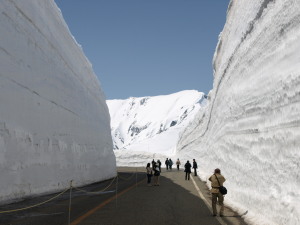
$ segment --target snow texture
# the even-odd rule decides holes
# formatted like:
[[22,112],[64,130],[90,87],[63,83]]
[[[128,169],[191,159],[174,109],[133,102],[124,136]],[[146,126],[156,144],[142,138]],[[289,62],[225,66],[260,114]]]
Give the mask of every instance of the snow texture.
[[197,115],[193,124],[187,128],[181,137],[177,147],[179,156],[187,159],[196,158],[198,162],[201,177],[205,180],[210,176],[215,168],[220,168],[227,180],[225,184],[229,191],[225,201],[241,212],[249,210],[245,220],[252,224],[267,225],[295,225],[300,224],[300,148],[300,55],[300,0],[231,0],[227,13],[227,20],[223,30],[220,35],[213,62],[214,70],[214,84],[213,89],[209,94],[209,105]]
[[[145,166],[149,161],[149,157],[162,160],[165,158],[173,156],[176,152],[176,145],[180,134],[193,118],[200,108],[206,104],[206,97],[204,93],[192,90],[166,95],[150,97],[131,98],[124,100],[107,100],[107,102],[111,116],[111,127],[117,164],[119,166],[129,165],[134,166]],[[136,160],[128,160],[134,158],[136,155]]]
[[100,84],[95,75],[90,64],[79,45],[74,40],[59,10],[53,0],[31,0],[25,1],[8,0],[0,2],[0,68],[0,174],[1,178],[0,189],[0,202],[13,201],[31,195],[62,190],[69,186],[69,182],[73,179],[73,185],[77,186],[110,178],[116,175],[116,165],[110,131],[110,118],[104,95],[101,90]]

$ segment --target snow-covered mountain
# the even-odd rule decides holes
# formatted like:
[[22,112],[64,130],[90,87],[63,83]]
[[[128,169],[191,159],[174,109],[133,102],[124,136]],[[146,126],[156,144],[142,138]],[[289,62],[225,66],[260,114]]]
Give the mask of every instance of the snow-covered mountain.
[[[118,165],[121,165],[121,159],[126,160],[134,154],[138,152],[144,152],[144,156],[150,153],[150,159],[154,153],[159,155],[161,160],[166,156],[170,156],[175,154],[177,141],[180,133],[189,123],[194,117],[201,107],[203,107],[206,103],[206,96],[200,92],[191,90],[189,91],[183,91],[173,94],[160,96],[148,97],[131,98],[123,100],[107,100],[108,105],[111,117],[111,125],[114,147],[116,156],[117,156]],[[138,164],[139,160],[135,161],[131,161]],[[123,157],[118,157],[122,154]]]
[[116,175],[116,167],[110,131],[110,118],[104,95],[90,64],[79,45],[74,40],[59,10],[53,0],[37,0],[23,1],[11,0],[9,1],[0,1],[0,98],[0,201],[7,201],[24,197],[29,195],[62,190],[69,186],[71,179],[75,186],[106,179]]
[[261,225],[293,225],[300,224],[300,146],[300,20],[300,0],[231,0],[228,8],[226,25],[220,35],[213,62],[214,70],[214,86],[209,95],[209,103],[205,110],[195,117],[194,123],[187,127],[181,138],[177,147],[179,155],[188,159],[197,158],[202,178],[206,179],[217,166],[221,169],[227,180],[225,184],[229,191],[225,201],[241,211],[249,210],[246,221]]

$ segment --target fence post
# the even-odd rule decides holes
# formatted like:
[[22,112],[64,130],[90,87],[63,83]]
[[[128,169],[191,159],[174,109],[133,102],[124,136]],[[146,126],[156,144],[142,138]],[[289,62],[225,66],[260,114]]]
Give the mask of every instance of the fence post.
[[117,173],[116,187],[116,210],[117,208],[118,194],[118,183],[119,173]]
[[71,180],[70,183],[70,192],[69,207],[69,212],[68,221],[68,225],[70,225],[70,224],[71,220],[70,222],[71,218],[70,220],[71,216],[71,204],[72,190],[72,184],[73,180]]
[[137,166],[136,168],[136,189],[137,187]]

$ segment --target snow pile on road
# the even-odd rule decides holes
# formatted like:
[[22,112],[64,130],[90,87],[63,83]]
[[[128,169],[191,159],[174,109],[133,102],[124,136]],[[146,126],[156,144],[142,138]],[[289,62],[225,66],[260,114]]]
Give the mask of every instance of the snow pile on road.
[[69,186],[69,181],[74,180],[73,185],[81,185],[113,177],[116,173],[116,165],[110,131],[110,119],[105,99],[91,65],[72,36],[59,10],[53,0],[11,1],[0,1],[0,63],[1,67],[0,78],[0,172],[1,179],[0,188],[0,202],[12,200],[35,194],[62,190]]
[[249,210],[246,220],[254,224],[267,225],[279,224],[284,225],[293,225],[300,224],[300,148],[300,56],[300,1],[296,0],[283,1],[265,0],[232,0],[229,5],[226,24],[220,36],[213,63],[214,67],[214,86],[209,96],[210,101],[206,109],[200,112],[192,125],[187,127],[178,144],[178,154],[187,159],[196,158],[200,168],[202,178],[206,179],[219,166],[227,180],[225,184],[229,191],[225,201],[241,211]]
[[127,165],[131,164],[132,166],[139,165],[145,166],[149,159],[158,159],[162,160],[165,158],[170,157],[176,153],[176,145],[180,134],[190,122],[198,111],[202,107],[206,104],[206,97],[204,93],[193,90],[189,90],[167,95],[148,97],[131,98],[123,100],[107,100],[107,102],[111,116],[111,126],[115,152],[118,166]]

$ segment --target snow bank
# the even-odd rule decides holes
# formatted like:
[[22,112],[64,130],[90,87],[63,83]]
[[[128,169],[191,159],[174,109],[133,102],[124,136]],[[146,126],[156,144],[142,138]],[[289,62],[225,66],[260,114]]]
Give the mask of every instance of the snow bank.
[[210,100],[208,107],[197,115],[193,125],[188,127],[178,143],[178,153],[185,158],[196,158],[204,180],[219,166],[227,180],[225,184],[229,191],[225,201],[241,211],[249,210],[247,221],[256,224],[268,224],[293,225],[300,224],[300,147],[300,56],[300,2],[296,0],[283,1],[265,0],[232,0],[229,5],[226,24],[220,36],[213,63],[215,72],[214,77],[214,86],[209,96]]
[[[108,100],[107,102],[111,116],[111,126],[115,152],[118,166],[124,165],[124,156],[129,157],[120,152],[126,152],[126,154],[133,154],[132,157],[144,154],[150,157],[147,162],[153,161],[153,154],[161,155],[157,159],[163,160],[172,156],[176,153],[176,145],[180,134],[190,122],[198,111],[202,107],[206,104],[206,97],[204,93],[193,90],[187,90],[172,94],[149,97],[131,98],[123,100]],[[127,161],[128,165],[136,165],[137,161],[131,162]],[[144,165],[143,155],[140,162]]]
[[74,185],[81,185],[113,177],[116,173],[116,166],[110,131],[110,119],[104,95],[101,90],[99,82],[94,74],[90,63],[74,40],[67,27],[59,10],[53,0],[46,0],[14,1],[0,1],[0,68],[0,169],[1,182],[0,187],[0,202],[21,198],[29,195],[62,190],[69,186],[70,180],[74,180]]

